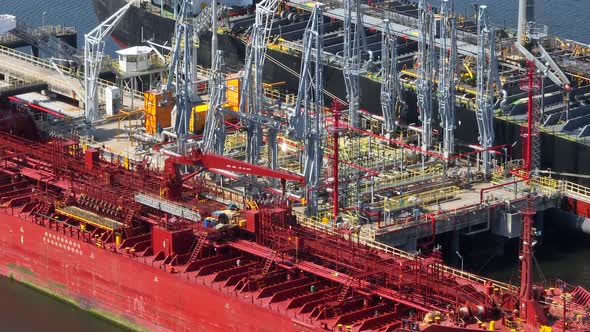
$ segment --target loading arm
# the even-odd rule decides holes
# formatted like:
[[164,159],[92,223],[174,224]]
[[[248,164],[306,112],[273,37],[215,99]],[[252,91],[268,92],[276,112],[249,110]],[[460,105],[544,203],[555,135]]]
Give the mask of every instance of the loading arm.
[[558,86],[564,89],[569,90],[569,81],[567,78],[559,68],[542,47],[540,49],[543,55],[543,59],[547,61],[551,70],[542,62],[523,46],[519,43],[515,43],[518,50],[527,60],[534,61],[537,68],[543,72],[546,72],[548,78]]
[[[206,170],[215,171],[215,170],[236,172],[237,173],[281,179],[283,194],[286,192],[286,181],[292,181],[304,184],[304,177],[299,175],[277,170],[275,170],[219,155],[211,154],[204,154],[201,149],[194,149],[186,156],[176,156],[168,157],[165,161],[164,179],[165,181],[164,194],[168,199],[175,199],[179,198],[182,190],[182,184],[189,179]],[[180,174],[179,165],[191,166],[200,168],[200,169],[183,177]]]

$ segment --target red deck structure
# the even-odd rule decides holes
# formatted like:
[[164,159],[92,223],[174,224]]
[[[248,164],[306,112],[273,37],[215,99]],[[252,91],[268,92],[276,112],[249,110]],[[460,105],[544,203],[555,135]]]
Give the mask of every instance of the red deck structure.
[[[588,311],[590,296],[586,290],[561,283],[554,289],[544,289],[532,285],[519,296],[519,288],[457,271],[444,266],[436,255],[429,257],[396,256],[357,244],[354,232],[346,236],[324,233],[299,225],[287,201],[276,197],[271,205],[252,210],[235,211],[224,220],[219,217],[216,227],[208,227],[202,220],[192,221],[137,202],[135,198],[138,193],[185,210],[198,212],[203,218],[228,206],[205,198],[206,194],[236,201],[241,198],[198,177],[187,178],[171,197],[175,202],[166,199],[171,179],[145,164],[103,158],[99,150],[83,150],[74,138],[31,141],[1,132],[0,144],[0,272],[73,300],[86,308],[102,311],[116,319],[155,331],[299,331],[303,330],[352,331],[460,331],[488,329],[538,331],[544,325],[563,327],[570,331],[590,331]],[[524,302],[535,303],[536,311],[517,312]],[[566,302],[565,315],[560,304]]]

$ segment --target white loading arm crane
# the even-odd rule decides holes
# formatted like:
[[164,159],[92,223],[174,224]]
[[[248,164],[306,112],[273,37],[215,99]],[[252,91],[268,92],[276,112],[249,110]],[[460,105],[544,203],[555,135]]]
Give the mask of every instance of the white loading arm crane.
[[[263,80],[263,68],[273,20],[279,1],[277,0],[264,0],[256,4],[256,14],[255,21],[251,28],[250,37],[250,41],[247,46],[244,74],[240,90],[239,113],[248,113],[255,116],[259,116],[264,107]],[[249,122],[246,124],[247,130],[247,160],[251,163],[257,163],[260,158],[260,148],[262,144],[263,132],[259,123],[255,122]]]
[[98,77],[104,52],[105,41],[111,34],[131,6],[135,4],[138,0],[131,0],[125,5],[91,31],[85,35],[84,62],[85,67],[84,72],[84,83],[86,92],[85,99],[85,114],[86,122],[89,124],[99,119],[97,96]]

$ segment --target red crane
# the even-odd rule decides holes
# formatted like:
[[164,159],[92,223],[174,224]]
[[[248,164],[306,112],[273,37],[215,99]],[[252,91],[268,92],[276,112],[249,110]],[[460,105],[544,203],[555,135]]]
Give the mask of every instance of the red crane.
[[[163,195],[168,199],[174,200],[180,198],[182,191],[182,184],[189,179],[206,170],[219,170],[228,171],[258,176],[276,178],[281,179],[282,186],[284,195],[286,188],[286,181],[294,181],[304,183],[304,177],[299,175],[255,165],[242,161],[219,155],[203,153],[201,149],[194,149],[186,156],[174,156],[168,157],[165,161]],[[182,176],[178,167],[180,165],[184,165],[201,168],[201,169],[189,174]]]

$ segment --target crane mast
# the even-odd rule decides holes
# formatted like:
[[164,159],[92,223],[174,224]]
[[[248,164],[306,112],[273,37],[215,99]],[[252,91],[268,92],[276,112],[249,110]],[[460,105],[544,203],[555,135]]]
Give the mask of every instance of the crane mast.
[[[451,16],[448,0],[443,0],[441,6],[441,14],[442,18],[440,28],[440,42],[439,75],[438,93],[439,97],[439,114],[443,131],[443,155],[447,158],[454,153],[455,106],[455,78],[457,58],[456,22]],[[447,42],[450,41],[450,46]]]
[[102,59],[104,54],[105,41],[111,34],[131,6],[135,4],[138,0],[132,0],[88,33],[84,35],[85,44],[84,51],[84,72],[85,100],[85,120],[88,125],[100,119],[100,115],[98,109],[97,93],[98,81]]
[[405,103],[402,98],[401,91],[401,84],[397,69],[397,38],[393,33],[388,19],[383,19],[382,41],[381,72],[382,83],[381,84],[381,104],[384,121],[383,131],[390,134],[394,132],[397,125],[396,120],[399,115],[398,112],[401,108],[405,107]]
[[362,15],[362,6],[360,0],[345,0],[344,33],[344,66],[343,70],[349,107],[349,124],[354,127],[358,127],[360,123],[359,110],[360,98],[359,77],[363,72],[361,51],[366,49],[366,40]]
[[418,28],[420,32],[420,38],[418,44],[418,78],[416,86],[417,90],[417,104],[422,124],[422,150],[428,150],[432,144],[432,78],[434,67],[434,59],[433,54],[434,50],[433,43],[433,15],[431,11],[426,9],[425,0],[420,0],[418,3],[419,18],[418,23]]
[[301,75],[295,107],[289,119],[291,136],[298,140],[304,140],[304,174],[307,188],[308,214],[318,214],[318,195],[315,189],[319,186],[323,158],[324,126],[323,72],[322,58],[323,46],[323,4],[316,4],[304,33],[304,52],[301,67]]
[[[252,27],[250,36],[252,41],[248,44],[243,79],[240,94],[239,112],[259,116],[264,107],[263,82],[262,74],[268,41],[270,34],[272,23],[278,2],[277,0],[264,0],[256,5],[256,14],[255,21]],[[252,163],[258,162],[261,154],[261,147],[263,139],[263,130],[260,124],[255,121],[250,121],[246,124],[247,138],[247,160]]]
[[489,49],[494,46],[495,35],[494,30],[489,28],[487,22],[487,6],[483,5],[479,7],[477,22],[478,40],[477,67],[477,79],[476,116],[479,134],[479,142],[482,148],[482,171],[486,177],[490,175],[491,169],[491,153],[489,149],[493,146],[494,139],[493,114],[493,93],[494,89],[493,85],[494,81],[492,73],[492,66],[494,62],[495,49]]

